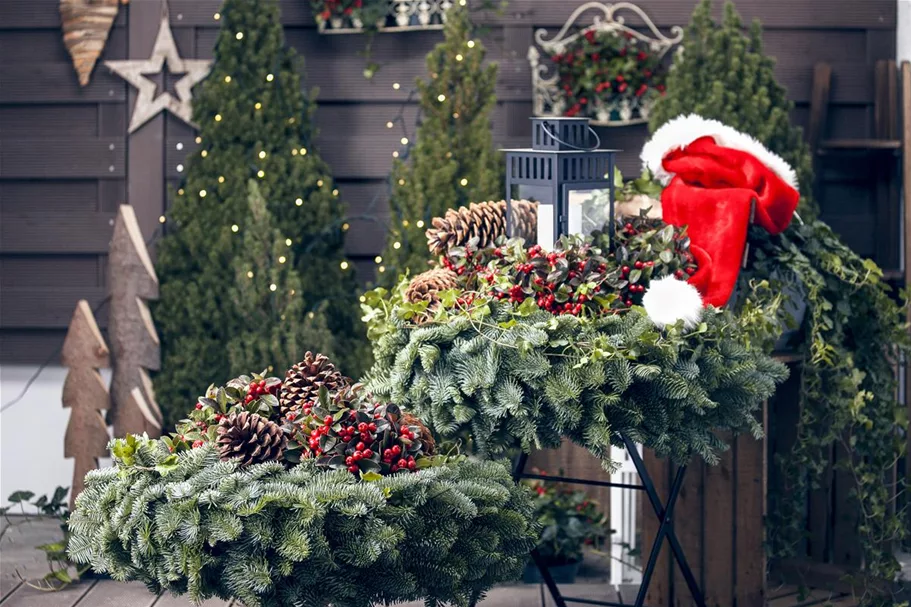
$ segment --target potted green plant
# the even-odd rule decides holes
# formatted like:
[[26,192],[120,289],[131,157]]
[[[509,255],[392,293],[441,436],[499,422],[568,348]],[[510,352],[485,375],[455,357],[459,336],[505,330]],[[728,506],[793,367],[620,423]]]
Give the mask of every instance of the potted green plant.
[[[573,489],[564,484],[534,480],[525,482],[534,492],[535,517],[542,528],[537,550],[557,583],[574,583],[583,559],[583,546],[588,545],[600,545],[606,538],[609,531],[605,515],[598,510],[598,504],[589,498],[586,492]],[[528,563],[522,579],[527,583],[538,583],[542,581],[540,570],[532,563]]]

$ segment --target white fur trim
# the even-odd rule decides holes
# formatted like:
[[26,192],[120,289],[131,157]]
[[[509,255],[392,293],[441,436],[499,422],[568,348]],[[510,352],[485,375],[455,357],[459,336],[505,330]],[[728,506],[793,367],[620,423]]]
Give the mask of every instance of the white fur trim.
[[691,114],[673,119],[658,129],[642,149],[640,156],[644,166],[662,183],[666,185],[672,177],[662,166],[663,159],[669,152],[683,148],[702,136],[712,136],[718,145],[743,151],[751,154],[790,185],[796,189],[798,184],[794,169],[782,158],[769,150],[762,144],[752,137],[718,121],[704,118],[695,114]]
[[672,325],[683,319],[685,328],[690,329],[695,328],[702,318],[703,308],[703,300],[697,289],[693,285],[670,276],[652,281],[643,297],[642,303],[649,317],[659,329],[668,325]]

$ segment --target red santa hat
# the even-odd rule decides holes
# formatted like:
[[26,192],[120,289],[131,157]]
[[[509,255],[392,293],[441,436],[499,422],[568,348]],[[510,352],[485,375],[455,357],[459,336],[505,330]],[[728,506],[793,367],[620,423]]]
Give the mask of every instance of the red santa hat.
[[679,117],[663,125],[644,146],[641,155],[642,163],[666,186],[661,196],[664,222],[679,226],[688,226],[691,248],[700,268],[689,280],[702,292],[705,303],[719,307],[725,305],[733,292],[741,266],[749,227],[755,204],[754,223],[777,235],[789,225],[799,200],[795,171],[781,157],[773,153],[753,138],[719,122],[693,115]]

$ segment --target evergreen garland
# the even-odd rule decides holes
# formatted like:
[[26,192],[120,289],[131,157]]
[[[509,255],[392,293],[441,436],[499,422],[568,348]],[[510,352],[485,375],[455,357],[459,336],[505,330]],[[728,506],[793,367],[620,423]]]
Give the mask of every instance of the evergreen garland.
[[741,274],[738,291],[744,294],[736,309],[755,343],[771,350],[782,327],[795,326],[794,305],[804,300],[808,307],[800,349],[805,356],[802,373],[798,438],[792,452],[778,462],[782,470],[782,484],[771,498],[769,522],[770,553],[774,557],[791,557],[805,534],[805,509],[810,489],[818,486],[835,445],[852,454],[835,464],[856,481],[851,491],[857,502],[867,588],[864,605],[874,604],[878,581],[894,579],[899,567],[890,547],[909,533],[906,510],[896,506],[895,496],[907,491],[908,479],[892,482],[887,475],[904,453],[908,423],[906,410],[897,399],[895,365],[901,352],[907,355],[911,346],[905,324],[905,308],[899,305],[875,263],[857,257],[824,223],[810,220],[817,212],[809,196],[813,164],[799,128],[790,126],[788,116],[793,106],[773,75],[773,60],[762,54],[761,25],[755,21],[744,38],[740,19],[731,3],[726,4],[722,25],[712,21],[710,0],[703,0],[697,7],[685,39],[683,52],[670,71],[667,95],[655,105],[650,126],[653,131],[677,115],[694,113],[721,121],[753,136],[796,168],[804,199],[799,210],[808,223],[796,222],[778,238],[756,229],[749,235],[754,254],[750,270]]
[[368,388],[381,397],[398,402],[415,413],[444,438],[470,433],[480,453],[497,455],[517,446],[525,450],[558,447],[563,437],[570,438],[609,464],[610,444],[622,444],[620,432],[663,455],[685,463],[694,452],[710,462],[717,462],[717,451],[726,447],[714,430],[762,433],[753,413],[787,375],[783,365],[748,347],[732,313],[707,308],[701,325],[689,332],[680,324],[658,329],[641,308],[634,307],[623,313],[584,317],[567,314],[557,316],[536,306],[530,297],[522,305],[478,296],[468,305],[465,298],[444,292],[442,305],[433,322],[412,323],[426,311],[427,302],[408,303],[403,300],[404,282],[390,295],[381,289],[368,294],[365,309],[376,362],[368,377]]
[[344,470],[322,471],[309,459],[290,469],[275,461],[240,469],[236,460],[221,462],[214,446],[208,445],[173,455],[163,442],[132,437],[132,441],[115,441],[116,467],[90,472],[70,520],[69,556],[121,581],[140,580],[153,592],[171,591],[198,603],[213,596],[238,600],[248,607],[363,607],[419,599],[433,606],[444,602],[465,607],[497,583],[517,578],[539,536],[527,488],[515,485],[505,465],[493,462],[456,461],[409,474],[386,476],[372,482],[362,481]]

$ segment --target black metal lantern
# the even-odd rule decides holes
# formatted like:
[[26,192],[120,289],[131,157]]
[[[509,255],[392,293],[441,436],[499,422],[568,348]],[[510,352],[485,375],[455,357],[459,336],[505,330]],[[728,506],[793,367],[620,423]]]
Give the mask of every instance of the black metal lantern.
[[[507,234],[511,237],[519,235],[514,232],[513,187],[527,186],[536,193],[531,198],[537,199],[537,244],[549,249],[563,234],[586,233],[607,224],[612,238],[614,219],[614,157],[618,150],[600,148],[600,140],[589,124],[589,118],[532,118],[532,147],[525,149],[505,149],[506,163],[506,196]],[[583,196],[573,194],[607,189],[608,194],[607,204],[600,205],[600,220],[594,221],[586,215]]]

